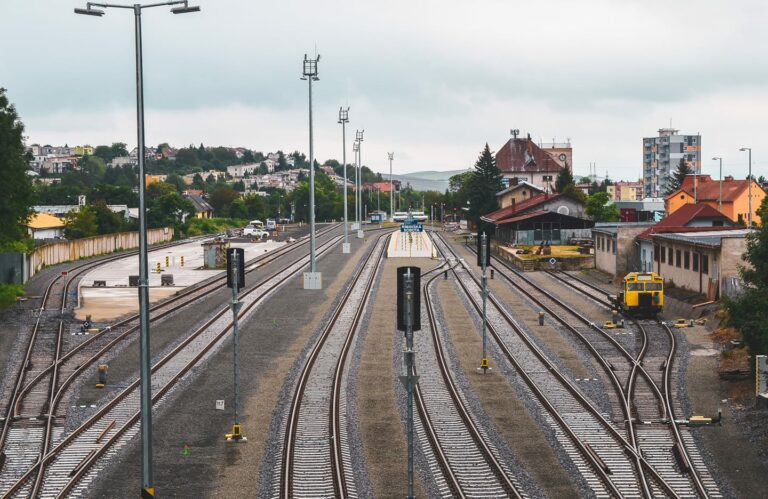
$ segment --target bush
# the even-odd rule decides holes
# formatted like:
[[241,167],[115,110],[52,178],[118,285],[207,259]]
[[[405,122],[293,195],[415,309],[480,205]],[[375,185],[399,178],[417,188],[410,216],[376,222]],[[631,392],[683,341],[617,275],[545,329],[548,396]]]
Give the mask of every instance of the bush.
[[218,218],[201,219],[195,218],[187,221],[186,233],[188,237],[198,236],[205,234],[213,234],[223,232],[230,228],[239,228],[244,227],[247,223],[247,221],[238,219]]
[[24,295],[24,286],[17,284],[0,284],[0,310],[3,310],[16,303],[16,298]]

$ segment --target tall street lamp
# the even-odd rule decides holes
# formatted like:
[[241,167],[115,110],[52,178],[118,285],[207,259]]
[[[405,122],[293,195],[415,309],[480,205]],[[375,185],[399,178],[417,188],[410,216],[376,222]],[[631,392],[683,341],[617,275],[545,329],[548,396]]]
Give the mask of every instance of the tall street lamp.
[[348,238],[348,232],[347,183],[346,143],[345,126],[349,121],[348,116],[349,106],[345,109],[340,107],[338,123],[342,124],[343,152],[342,156],[343,158],[343,173],[344,179],[343,194],[344,198],[343,202],[344,216],[344,241],[342,246],[344,255],[350,253],[350,244]]
[[752,175],[752,162],[751,158],[752,148],[746,147],[742,147],[739,151],[748,151],[749,155],[749,163],[748,182],[749,180],[748,189],[748,227],[752,228],[752,182],[753,184]]
[[358,144],[358,195],[359,202],[358,205],[359,214],[358,212],[359,228],[357,237],[361,239],[364,237],[363,221],[362,196],[361,190],[362,180],[362,167],[361,144],[364,139],[363,138],[364,130],[356,130],[356,140]]
[[723,185],[722,184],[722,157],[714,157],[711,159],[720,161],[719,162],[719,195],[718,204],[719,210],[722,214],[722,189]]
[[135,20],[136,93],[137,107],[137,129],[139,184],[139,280],[138,286],[140,321],[140,387],[142,458],[142,497],[154,497],[154,488],[152,468],[151,360],[150,349],[147,234],[146,213],[145,144],[142,41],[141,26],[141,9],[163,6],[178,6],[171,9],[172,14],[179,14],[197,12],[201,9],[197,6],[189,6],[187,0],[179,0],[143,5],[138,4],[126,5],[88,2],[85,9],[79,8],[73,9],[76,14],[102,17],[106,12],[92,7],[129,9],[133,11]]
[[356,222],[354,227],[359,231],[360,230],[359,207],[359,200],[358,196],[359,188],[358,190],[359,171],[358,154],[359,148],[359,144],[356,139],[353,143],[354,162],[355,170],[355,218]]
[[315,181],[313,147],[313,125],[312,102],[312,81],[319,81],[317,65],[320,59],[320,54],[314,59],[310,59],[305,53],[303,64],[303,75],[301,79],[308,81],[309,101],[309,156],[310,178],[309,200],[310,210],[310,271],[304,273],[304,289],[311,289],[315,290],[322,289],[322,281],[321,273],[316,271],[316,244],[315,221]]
[[389,161],[390,169],[390,209],[391,215],[394,220],[394,196],[393,183],[392,166],[392,162],[394,158],[394,152],[390,152],[392,153],[387,153]]

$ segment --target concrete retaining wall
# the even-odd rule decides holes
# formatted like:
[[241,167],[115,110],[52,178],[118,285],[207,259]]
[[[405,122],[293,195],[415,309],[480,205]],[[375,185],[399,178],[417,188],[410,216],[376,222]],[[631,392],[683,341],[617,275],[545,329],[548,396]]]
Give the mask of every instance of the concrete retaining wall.
[[[68,241],[63,241],[41,246],[27,256],[28,279],[45,267],[68,261],[72,261],[88,257],[110,253],[122,250],[137,248],[139,244],[138,232],[128,232],[124,233],[109,234]],[[157,229],[149,229],[147,235],[147,241],[149,245],[169,241],[173,238],[174,228],[159,228]]]

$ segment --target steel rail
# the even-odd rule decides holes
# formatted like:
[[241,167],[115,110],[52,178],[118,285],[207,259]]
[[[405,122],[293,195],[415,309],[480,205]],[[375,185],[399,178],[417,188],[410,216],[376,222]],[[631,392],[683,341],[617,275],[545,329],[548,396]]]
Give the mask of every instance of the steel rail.
[[[138,385],[140,380],[136,379],[114,398],[82,424],[33,465],[11,488],[3,497],[8,499],[26,484],[33,474],[38,473],[39,467],[44,467],[81,434],[92,427],[107,413],[130,394]],[[94,462],[116,442],[116,437],[122,434],[134,423],[138,420],[139,411],[128,423],[119,428],[115,436],[104,442],[89,459],[81,465],[64,490],[69,491],[79,479],[81,479]],[[200,328],[185,339],[168,354],[158,361],[152,368],[153,372],[162,367],[205,331],[215,321],[229,311],[229,307],[224,307]],[[183,368],[180,374],[153,396],[153,402],[159,400],[180,378],[185,373],[227,333],[231,327],[231,323],[199,354]],[[338,243],[342,236],[338,236],[323,248],[326,252]],[[281,281],[262,291],[259,297],[266,295],[285,281]],[[239,314],[244,315],[262,299],[258,298],[250,307],[244,307]],[[277,276],[296,263],[293,263],[272,274],[268,280]],[[255,287],[245,292],[243,296],[256,292],[259,288]],[[298,273],[306,264],[298,268],[294,273]]]
[[[305,391],[312,369],[330,334],[337,322],[368,262],[373,257],[373,246],[356,270],[351,283],[347,288],[335,308],[320,336],[311,350],[299,376],[289,410],[283,447],[280,484],[281,497],[288,498],[293,497],[293,475],[295,460],[295,449],[300,412]],[[343,476],[343,471],[336,469],[336,450],[332,447],[331,460],[334,478],[334,487],[339,497],[346,497],[346,482]],[[340,435],[334,433],[333,438],[335,446],[335,439],[341,439]],[[333,426],[333,422],[329,420],[329,426]],[[383,233],[379,238],[388,236]],[[332,396],[334,404],[336,394]],[[366,287],[366,294],[370,291]],[[379,256],[379,264],[381,257],[381,252]],[[351,327],[350,332],[356,328]],[[331,418],[335,417],[331,413]],[[339,365],[337,361],[337,369]]]
[[[558,378],[566,389],[573,394],[585,408],[597,418],[600,422],[624,447],[625,452],[634,460],[641,465],[641,469],[647,470],[663,489],[673,497],[678,497],[678,495],[631,443],[616,431],[613,427],[586,398],[573,387],[568,379],[561,374],[544,353],[518,327],[494,296],[488,295],[491,302],[508,323],[541,361],[548,365],[553,374]],[[479,305],[474,301],[464,283],[457,279],[461,286],[466,292],[474,306],[480,312]],[[493,329],[492,334],[504,351],[508,352],[501,339]],[[468,270],[468,274],[476,285],[480,285],[475,274]],[[438,235],[443,244],[455,254],[454,250]],[[500,273],[515,286],[516,283],[503,273]],[[592,345],[584,339],[585,344],[588,348]],[[577,334],[581,334],[571,327],[572,331]],[[601,358],[595,349],[594,354]],[[525,276],[519,276],[526,280]],[[515,360],[514,365],[518,365]]]
[[523,498],[515,485],[507,475],[499,461],[481,435],[479,429],[470,415],[468,409],[462,401],[446,361],[442,342],[438,330],[436,317],[431,297],[429,293],[429,288],[439,276],[439,274],[432,277],[422,285],[423,294],[424,298],[437,359],[443,379],[456,408],[460,415],[462,420],[492,471],[496,476],[510,497]]

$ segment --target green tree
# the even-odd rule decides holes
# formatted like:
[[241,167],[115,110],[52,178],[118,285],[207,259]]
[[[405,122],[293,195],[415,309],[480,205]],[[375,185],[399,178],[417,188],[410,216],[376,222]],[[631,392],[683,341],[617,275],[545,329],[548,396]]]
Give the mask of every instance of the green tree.
[[740,267],[740,275],[744,284],[742,294],[732,299],[725,298],[725,305],[729,312],[729,324],[741,332],[751,355],[768,354],[768,198],[765,198],[757,212],[761,219],[761,223],[758,228],[746,236],[747,248],[743,258],[749,264]]
[[170,173],[166,178],[165,182],[174,186],[177,192],[181,193],[185,191],[188,187],[186,183],[182,177],[176,173]]
[[232,204],[240,195],[236,190],[226,185],[225,185],[218,188],[210,194],[209,202],[214,209],[217,215],[224,217],[228,216],[230,207]]
[[668,187],[666,191],[666,196],[678,190],[683,184],[684,180],[686,176],[692,173],[692,170],[684,158],[681,158],[677,168],[673,175],[669,179]]
[[564,167],[560,169],[556,178],[555,184],[555,188],[558,193],[563,193],[566,187],[570,185],[574,185],[574,178],[572,173],[567,163]]
[[268,168],[266,163],[262,161],[258,169],[258,174],[261,175],[266,175],[268,172]]
[[98,234],[98,226],[96,218],[96,214],[90,206],[83,206],[78,210],[69,212],[65,217],[65,223],[64,234],[67,239],[76,239],[93,236]]
[[245,191],[245,186],[244,181],[240,180],[235,182],[232,185],[233,189],[241,193]]
[[80,171],[84,184],[90,186],[94,185],[99,182],[103,181],[105,177],[107,169],[104,159],[97,156],[85,156],[80,161]]
[[25,152],[23,140],[24,125],[20,120],[14,106],[10,104],[4,88],[0,88],[0,176],[1,180],[0,185],[0,247],[28,238],[25,226],[31,214],[31,208],[34,203],[34,191],[27,170],[28,158]]
[[123,231],[125,227],[124,218],[120,214],[116,213],[109,209],[104,201],[100,201],[91,205],[89,209],[94,215],[98,234],[109,234]]
[[582,184],[591,184],[592,180],[590,177],[586,176],[582,176],[581,178],[580,176],[579,183]]
[[248,194],[243,199],[244,204],[245,202],[247,217],[249,219],[258,219],[263,221],[267,217],[266,206],[266,202],[262,196],[254,194]]
[[585,210],[587,215],[591,217],[596,222],[604,222],[619,221],[619,214],[618,209],[615,204],[611,203],[609,205],[609,196],[607,192],[601,191],[589,196],[586,201],[586,206]]
[[469,217],[479,228],[480,222],[480,217],[498,209],[498,202],[496,194],[504,188],[501,182],[502,177],[501,173],[496,164],[495,158],[490,150],[489,145],[486,143],[485,147],[476,161],[474,170],[469,178],[468,193],[468,199],[470,202],[469,213]]

